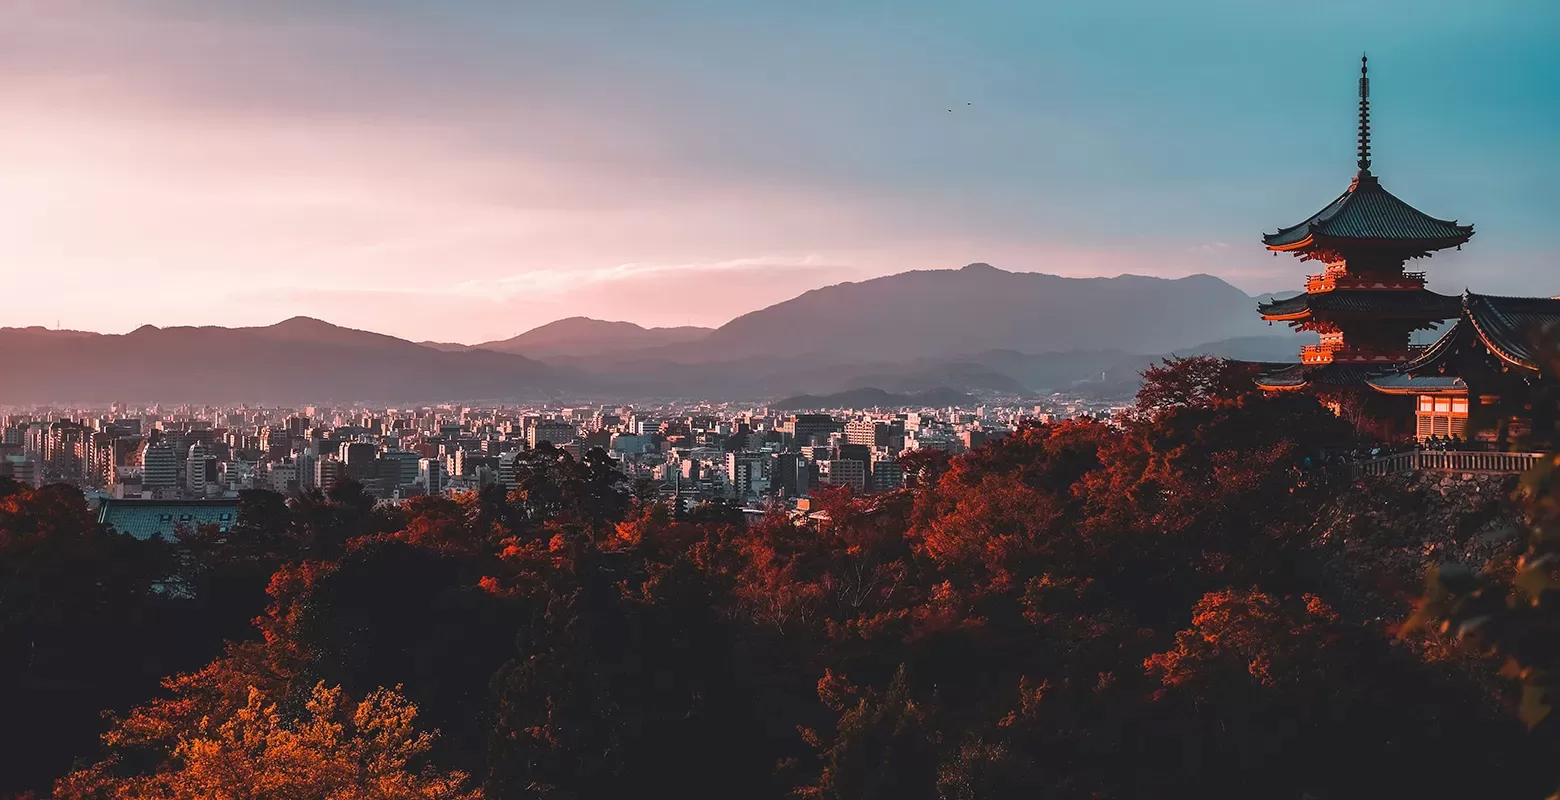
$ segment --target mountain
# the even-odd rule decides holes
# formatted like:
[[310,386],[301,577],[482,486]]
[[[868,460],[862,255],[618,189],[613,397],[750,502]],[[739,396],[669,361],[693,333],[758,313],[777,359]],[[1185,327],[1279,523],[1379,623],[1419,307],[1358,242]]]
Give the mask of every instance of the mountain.
[[1290,360],[1298,349],[1297,337],[1262,325],[1253,299],[1219,279],[1204,275],[1172,280],[1134,276],[1076,279],[1036,273],[1011,273],[978,263],[962,269],[913,272],[818,289],[736,319],[720,328],[656,328],[577,317],[550,323],[510,339],[476,345],[408,341],[303,317],[254,328],[141,328],[123,336],[34,328],[0,329],[0,404],[99,400],[210,402],[378,401],[387,403],[559,398],[646,399],[696,398],[741,400],[799,394],[823,396],[864,387],[905,395],[940,388],[991,395],[1019,395],[1067,390],[1132,393],[1139,370],[1165,353],[1205,353],[1251,360]]
[[144,326],[124,335],[75,334],[37,329],[0,328],[0,364],[6,364],[4,380],[0,380],[0,404],[75,401],[273,402],[330,401],[430,402],[456,400],[552,397],[557,392],[588,392],[596,384],[586,376],[516,355],[481,350],[443,352],[389,336],[335,326],[319,320],[299,317],[272,326],[245,328]]
[[417,342],[419,346],[444,352],[462,352],[473,348],[469,345],[458,343],[427,341]]
[[543,325],[509,339],[478,344],[472,348],[524,355],[533,358],[588,356],[617,351],[627,351],[682,344],[699,340],[711,333],[711,329],[691,326],[658,328],[646,328],[632,323],[597,320],[585,317],[571,317]]
[[969,395],[947,387],[942,387],[912,394],[893,394],[878,388],[866,387],[823,396],[801,395],[780,399],[769,404],[771,408],[777,410],[794,410],[848,408],[860,409],[869,408],[918,408],[969,405],[974,401]]
[[793,299],[738,317],[697,342],[682,346],[685,356],[717,361],[777,354],[807,354],[830,359],[905,360],[920,357],[945,357],[1003,349],[1029,353],[1081,349],[1149,353],[1265,331],[1253,299],[1235,287],[1208,274],[1171,279],[1126,275],[1110,278],[1069,278],[1046,274],[1006,272],[986,264],[971,264],[961,269],[916,271],[808,291]]

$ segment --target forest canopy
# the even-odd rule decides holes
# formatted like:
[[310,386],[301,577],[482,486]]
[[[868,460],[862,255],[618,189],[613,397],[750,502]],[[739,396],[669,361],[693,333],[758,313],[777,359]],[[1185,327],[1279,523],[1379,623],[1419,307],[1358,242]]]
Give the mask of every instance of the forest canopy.
[[[75,489],[0,483],[0,754],[0,796],[30,792],[72,800],[207,797],[453,798],[788,797],[827,798],[1219,798],[1542,797],[1556,786],[1552,721],[1525,719],[1507,704],[1517,682],[1495,676],[1478,650],[1447,655],[1459,628],[1438,621],[1471,613],[1461,594],[1441,592],[1406,631],[1415,596],[1402,592],[1393,618],[1361,603],[1312,523],[1351,488],[1340,475],[1312,465],[1323,449],[1349,441],[1349,427],[1309,397],[1250,393],[1235,364],[1190,358],[1152,369],[1135,413],[1115,425],[1086,419],[1031,426],[954,459],[910,462],[915,488],[866,498],[835,490],[813,498],[827,514],[796,519],[778,511],[752,523],[720,505],[677,510],[638,496],[601,450],[578,459],[544,446],[517,465],[518,488],[377,505],[349,480],[325,494],[245,493],[233,530],[188,530],[172,541],[140,541],[99,529]],[[1528,502],[1553,501],[1553,483],[1532,485]]]

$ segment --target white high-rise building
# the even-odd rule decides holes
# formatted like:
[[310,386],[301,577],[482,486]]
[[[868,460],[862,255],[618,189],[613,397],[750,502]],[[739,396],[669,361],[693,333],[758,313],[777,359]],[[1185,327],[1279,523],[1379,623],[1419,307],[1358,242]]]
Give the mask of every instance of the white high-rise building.
[[506,491],[513,491],[518,485],[516,470],[516,462],[522,455],[522,451],[511,451],[499,455],[497,475],[497,482],[504,486]]
[[205,449],[201,443],[197,442],[190,447],[186,464],[186,476],[185,487],[190,493],[198,496],[204,495],[207,481],[206,456]]

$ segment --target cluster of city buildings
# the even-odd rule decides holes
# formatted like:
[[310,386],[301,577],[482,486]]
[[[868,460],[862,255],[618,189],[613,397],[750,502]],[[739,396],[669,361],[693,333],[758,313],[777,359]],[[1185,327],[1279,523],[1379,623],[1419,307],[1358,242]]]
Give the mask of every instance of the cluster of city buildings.
[[1007,434],[1025,419],[1048,419],[1082,411],[1077,406],[944,408],[893,412],[852,410],[794,413],[698,403],[690,406],[548,408],[439,406],[412,409],[111,406],[97,409],[32,408],[0,414],[0,475],[31,485],[66,483],[81,487],[100,510],[100,519],[120,530],[148,535],[186,525],[232,523],[240,491],[264,488],[287,494],[330,489],[345,478],[359,483],[367,493],[385,501],[477,490],[491,483],[515,488],[517,463],[537,447],[552,446],[578,460],[596,447],[606,452],[630,481],[643,482],[668,501],[686,505],[718,499],[751,509],[798,501],[820,486],[846,486],[863,493],[890,491],[905,484],[900,456],[917,450],[963,451]]

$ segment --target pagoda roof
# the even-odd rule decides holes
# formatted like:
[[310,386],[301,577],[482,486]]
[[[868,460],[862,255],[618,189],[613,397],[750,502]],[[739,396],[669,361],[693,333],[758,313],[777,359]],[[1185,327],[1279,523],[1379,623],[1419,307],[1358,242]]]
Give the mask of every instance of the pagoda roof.
[[1380,375],[1383,371],[1382,365],[1331,363],[1319,365],[1294,364],[1275,371],[1262,374],[1255,381],[1261,389],[1280,391],[1311,387],[1316,388],[1354,388],[1368,385],[1371,378]]
[[1345,241],[1404,245],[1428,251],[1460,245],[1473,236],[1473,226],[1435,218],[1417,210],[1382,187],[1378,178],[1363,169],[1350,187],[1331,203],[1302,222],[1263,237],[1264,244],[1273,251],[1297,251],[1324,244]]
[[1338,290],[1302,294],[1258,305],[1259,313],[1265,318],[1273,320],[1297,320],[1312,316],[1315,312],[1348,314],[1361,313],[1440,320],[1457,317],[1460,310],[1459,298],[1422,289],[1404,290]]
[[1537,333],[1551,340],[1560,339],[1560,298],[1507,297],[1467,293],[1462,300],[1462,312],[1457,321],[1435,343],[1401,368],[1400,372],[1411,374],[1440,369],[1459,343],[1477,339],[1488,351],[1507,364],[1526,370],[1539,370],[1538,355],[1534,350],[1533,336]]
[[1396,372],[1368,380],[1369,385],[1378,391],[1389,394],[1465,394],[1467,390],[1466,384],[1461,377],[1449,376],[1416,376],[1400,372]]

